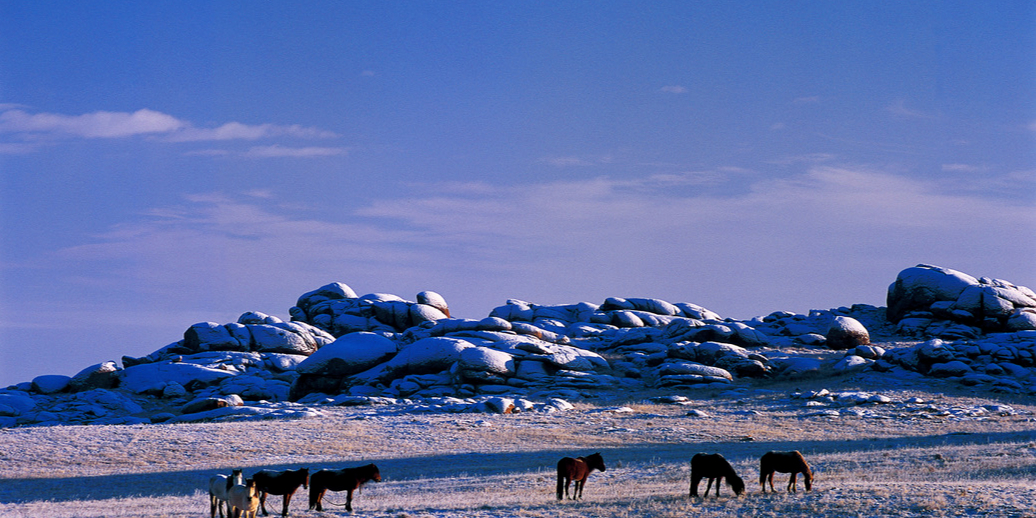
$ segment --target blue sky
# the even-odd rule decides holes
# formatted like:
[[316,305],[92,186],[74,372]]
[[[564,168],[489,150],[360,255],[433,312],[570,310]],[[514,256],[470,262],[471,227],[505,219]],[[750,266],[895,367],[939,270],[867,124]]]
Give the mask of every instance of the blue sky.
[[423,289],[442,293],[456,317],[481,318],[511,297],[551,305],[637,296],[696,303],[734,318],[862,303],[883,305],[886,288],[900,270],[924,262],[1036,287],[1036,4],[1028,2],[273,2],[0,2],[0,386],[51,373],[71,375],[91,363],[148,353],[177,339],[195,321],[231,322],[248,310],[283,316],[300,294],[333,281],[345,282],[361,293],[388,292],[411,300]]

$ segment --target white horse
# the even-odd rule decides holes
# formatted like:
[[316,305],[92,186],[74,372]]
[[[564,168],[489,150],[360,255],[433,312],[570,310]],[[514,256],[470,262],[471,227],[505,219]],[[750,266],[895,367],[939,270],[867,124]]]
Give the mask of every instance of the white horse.
[[228,504],[233,513],[233,518],[240,518],[242,515],[246,518],[256,518],[260,503],[259,492],[253,479],[248,479],[242,484],[235,484],[227,491],[228,495]]
[[[210,478],[209,485],[210,510],[211,518],[215,518],[217,508],[221,518],[224,518],[223,504],[228,501],[228,490],[235,485],[244,483],[244,478],[242,470],[233,470],[231,476],[223,475],[216,475]],[[230,515],[230,509],[228,506],[226,513],[228,518]]]

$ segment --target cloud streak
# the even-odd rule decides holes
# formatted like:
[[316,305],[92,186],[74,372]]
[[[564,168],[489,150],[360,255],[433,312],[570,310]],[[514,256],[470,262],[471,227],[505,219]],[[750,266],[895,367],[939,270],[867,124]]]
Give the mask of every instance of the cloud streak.
[[185,128],[188,124],[170,115],[147,109],[142,109],[132,113],[100,111],[81,115],[69,115],[46,113],[31,114],[21,109],[13,109],[0,113],[0,132],[11,133],[36,133],[55,134],[89,138],[120,138],[138,135],[169,134]]
[[0,110],[0,133],[12,134],[26,138],[37,138],[41,136],[95,139],[112,139],[142,136],[155,137],[170,142],[229,141],[252,141],[275,138],[314,139],[326,139],[337,138],[339,134],[317,128],[298,125],[279,125],[270,123],[251,125],[238,122],[228,122],[212,128],[200,127],[171,115],[148,109],[141,109],[134,112],[118,112],[100,111],[78,115],[70,115],[50,113],[30,113],[16,105],[1,105]]
[[[901,269],[923,261],[974,271],[961,257],[987,257],[978,275],[998,275],[1021,283],[1029,280],[1011,276],[1036,250],[1029,237],[1036,231],[1036,213],[1029,204],[1007,204],[978,196],[942,192],[938,185],[862,168],[813,166],[803,173],[783,178],[756,180],[737,196],[718,196],[671,188],[700,181],[700,175],[652,176],[629,180],[603,178],[502,187],[482,183],[459,189],[451,184],[415,186],[414,195],[379,199],[360,204],[339,220],[317,220],[280,205],[274,196],[192,195],[183,206],[156,208],[143,219],[116,227],[86,244],[61,251],[61,262],[96,265],[96,274],[74,280],[106,289],[142,291],[144,298],[175,293],[187,306],[214,295],[261,289],[240,298],[269,309],[276,293],[282,306],[299,293],[331,281],[344,281],[360,291],[387,291],[405,295],[425,289],[439,290],[469,318],[481,317],[511,296],[541,303],[599,302],[608,296],[648,296],[699,303],[730,316],[746,317],[779,309],[799,310],[860,302],[882,304],[885,287]],[[185,283],[183,279],[207,279],[219,282]],[[250,280],[267,278],[259,288]]]

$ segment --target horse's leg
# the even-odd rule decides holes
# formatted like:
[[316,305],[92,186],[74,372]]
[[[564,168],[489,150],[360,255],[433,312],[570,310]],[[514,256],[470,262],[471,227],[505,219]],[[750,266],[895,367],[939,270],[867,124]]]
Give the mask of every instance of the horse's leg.
[[796,472],[791,472],[788,487],[788,492],[797,492],[796,484],[797,474]]
[[565,480],[564,493],[566,498],[574,499],[576,493],[572,492],[570,497],[570,489],[572,481],[571,477],[566,476]]
[[703,496],[707,497],[710,491],[714,478],[712,477],[707,477],[707,486],[705,491]]
[[289,515],[289,505],[294,492],[298,489],[297,488],[288,492],[284,495],[283,508],[282,512],[282,516],[285,517]]
[[348,489],[347,492],[346,510],[350,512],[352,512],[352,505],[351,505],[353,497],[353,489]]
[[585,483],[585,479],[580,479],[575,481],[575,489],[573,493],[574,499],[582,499],[582,489]]
[[311,488],[310,497],[310,501],[309,510],[313,510],[322,511],[321,501],[326,491],[326,488],[319,489],[315,488]]
[[697,489],[701,479],[701,476],[697,475],[692,472],[690,485],[689,492],[689,497],[697,497],[698,493]]

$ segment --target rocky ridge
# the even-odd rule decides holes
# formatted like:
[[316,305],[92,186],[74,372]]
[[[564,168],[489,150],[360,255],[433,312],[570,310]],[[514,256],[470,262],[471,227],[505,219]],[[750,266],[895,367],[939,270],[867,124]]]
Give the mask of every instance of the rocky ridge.
[[557,412],[572,408],[569,402],[603,393],[665,392],[679,394],[697,390],[735,387],[747,380],[785,379],[865,371],[894,376],[898,371],[942,378],[1003,393],[1036,394],[1036,294],[1025,287],[926,264],[903,270],[888,290],[887,308],[861,305],[797,314],[780,311],[745,321],[727,319],[698,305],[647,298],[609,298],[600,304],[541,305],[510,299],[480,320],[451,318],[446,300],[436,292],[422,291],[413,302],[381,292],[360,296],[344,283],[332,283],[302,295],[289,311],[291,321],[250,311],[233,323],[198,322],[185,330],[183,338],[141,358],[125,357],[87,367],[74,376],[45,375],[0,391],[0,427],[61,424],[123,424],[320,416],[323,406],[394,405],[415,412]]

